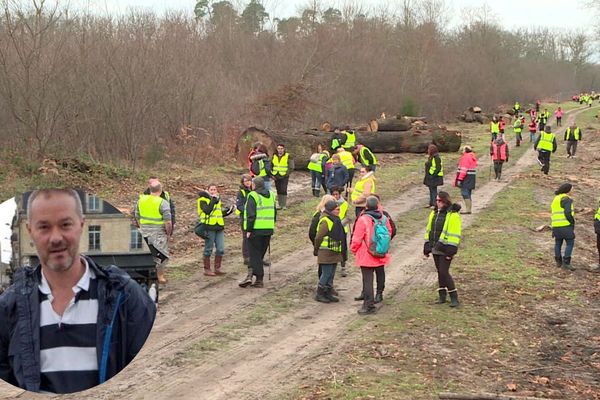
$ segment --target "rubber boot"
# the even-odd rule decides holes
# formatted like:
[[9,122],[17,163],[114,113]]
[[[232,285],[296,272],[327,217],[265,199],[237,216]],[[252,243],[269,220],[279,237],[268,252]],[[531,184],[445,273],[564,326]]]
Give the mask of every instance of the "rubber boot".
[[343,260],[341,263],[341,276],[343,277],[347,277],[348,274],[347,271],[346,263]]
[[574,271],[575,269],[576,268],[571,265],[571,257],[564,257],[563,260],[562,268],[563,268],[570,271]]
[[287,195],[280,195],[279,198],[279,202],[280,208],[284,210],[287,209]]
[[464,199],[465,206],[466,210],[464,212],[462,211],[459,213],[464,214],[471,214],[472,206],[472,200],[470,199]]
[[251,284],[251,287],[256,288],[262,288],[264,287],[263,278],[261,277],[257,277],[254,283]]
[[325,297],[331,302],[339,302],[339,300],[338,298],[334,296],[332,292],[333,288],[331,285],[327,285],[325,289]]
[[363,307],[360,307],[362,308],[358,310],[358,314],[361,315],[375,314],[377,312],[377,308],[374,306],[368,307],[363,305]]
[[359,296],[355,297],[354,298],[355,301],[364,301],[364,292],[361,292]]
[[326,303],[330,303],[331,301],[327,298],[325,294],[326,292],[326,287],[320,284],[319,284],[317,288],[317,291],[315,296],[315,300],[319,302]]
[[157,279],[159,284],[165,284],[168,282],[165,276],[164,267],[157,267]]
[[248,268],[248,272],[246,277],[241,281],[239,282],[238,286],[244,288],[252,284],[253,270],[252,268]]
[[374,301],[375,304],[380,303],[383,301],[383,293],[381,292],[377,292],[375,296]]
[[457,291],[455,288],[454,290],[448,291],[448,293],[450,297],[451,302],[450,303],[450,307],[458,307],[459,305],[459,303]]
[[225,275],[226,273],[221,270],[222,260],[223,256],[215,256],[214,265],[214,271],[216,275]]
[[555,259],[556,265],[558,268],[562,267],[562,256],[555,256]]
[[277,194],[277,202],[276,209],[280,210],[282,208],[281,201],[281,195]]
[[435,303],[436,304],[442,304],[446,303],[447,291],[447,287],[437,288],[439,298],[438,299]]
[[320,197],[320,189],[318,190],[313,189],[312,192],[314,197]]
[[209,276],[216,276],[216,274],[211,270],[210,265],[210,256],[204,256],[203,260],[204,264],[204,275]]

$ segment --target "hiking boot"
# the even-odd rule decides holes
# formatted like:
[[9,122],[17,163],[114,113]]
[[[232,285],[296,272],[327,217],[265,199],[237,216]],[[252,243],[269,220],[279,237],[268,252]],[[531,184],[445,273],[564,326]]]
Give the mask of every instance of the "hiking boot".
[[375,296],[374,301],[375,304],[383,302],[383,296],[382,292],[377,292]]
[[347,277],[348,273],[347,268],[344,261],[343,263],[342,261],[341,268],[341,276],[343,277]]
[[560,268],[562,265],[562,256],[555,256],[555,262],[557,267]]
[[[331,302],[339,302],[339,300],[333,293],[333,287],[327,284],[325,292],[325,297]],[[337,295],[337,292],[336,293]]]
[[459,303],[457,291],[455,288],[454,290],[448,291],[448,293],[450,297],[451,302],[450,303],[450,307],[458,307],[460,303]]
[[251,284],[251,287],[256,288],[263,288],[264,286],[263,279],[257,277],[257,278],[254,283]]
[[359,296],[355,297],[354,298],[355,301],[364,301],[364,294],[362,291]]
[[334,296],[339,296],[338,292],[336,291],[334,287],[330,287],[331,294]]
[[319,284],[317,288],[317,291],[315,296],[315,300],[319,302],[326,303],[330,303],[331,301],[327,298],[325,294],[326,292],[326,287]]
[[564,257],[563,259],[562,268],[563,268],[570,271],[575,271],[576,269],[571,264],[571,257]]
[[225,275],[226,273],[222,271],[221,272],[222,258],[224,257],[220,256],[215,256],[214,263],[214,271],[216,275]]
[[361,315],[365,315],[374,314],[377,312],[377,308],[374,306],[367,307],[363,306],[362,308],[358,310],[358,314]]
[[252,268],[248,268],[248,272],[246,277],[241,281],[239,282],[238,286],[244,288],[252,284],[253,271]]
[[216,274],[211,270],[210,265],[210,256],[204,256],[203,260],[204,266],[204,275],[209,276],[216,276]]
[[437,299],[439,300],[435,301],[435,304],[442,304],[446,303],[447,292],[447,288],[443,287],[444,288],[439,288],[437,289],[439,298]]

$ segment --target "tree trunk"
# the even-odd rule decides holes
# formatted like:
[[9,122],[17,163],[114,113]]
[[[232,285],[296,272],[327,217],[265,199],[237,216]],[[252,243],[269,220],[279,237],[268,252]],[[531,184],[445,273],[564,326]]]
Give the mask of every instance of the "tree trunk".
[[[400,153],[404,152],[419,153],[425,153],[429,144],[434,143],[440,152],[453,152],[459,150],[461,143],[461,134],[457,131],[450,131],[443,127],[430,127],[426,129],[416,129],[408,131],[384,132],[357,132],[357,143],[363,144],[376,153]],[[244,131],[238,140],[236,147],[236,158],[240,165],[247,166],[247,155],[253,143],[260,142],[266,145],[270,155],[275,151],[277,144],[283,143],[294,162],[296,169],[306,169],[311,154],[318,151],[328,149],[334,134],[327,132],[311,130],[292,133],[284,133],[268,132],[252,127]]]
[[388,118],[384,119],[374,119],[370,121],[368,125],[371,132],[394,131],[407,131],[411,129],[411,121],[403,118],[402,119],[392,118]]

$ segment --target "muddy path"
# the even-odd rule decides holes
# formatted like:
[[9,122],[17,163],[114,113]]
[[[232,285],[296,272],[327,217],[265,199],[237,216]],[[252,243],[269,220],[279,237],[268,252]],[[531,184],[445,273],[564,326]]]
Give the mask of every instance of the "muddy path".
[[[239,335],[222,347],[194,354],[194,349],[202,348],[203,339],[209,341],[222,334],[228,334],[227,326],[251,313],[264,296],[297,285],[306,274],[314,277],[310,285],[310,291],[316,278],[315,259],[309,246],[302,237],[299,241],[299,250],[277,261],[272,280],[266,283],[266,289],[240,289],[237,285],[238,276],[231,275],[209,282],[187,282],[172,286],[161,304],[153,331],[143,350],[129,367],[107,383],[83,393],[61,396],[66,399],[230,399],[262,399],[275,396],[288,388],[297,386],[302,380],[322,371],[323,366],[335,358],[335,350],[345,339],[346,327],[360,317],[355,313],[361,304],[352,300],[361,290],[362,285],[359,272],[355,267],[348,278],[336,277],[336,287],[340,293],[341,302],[334,304],[320,304],[311,299],[312,293],[305,293],[288,311],[262,323],[246,326],[235,331]],[[397,240],[392,247],[392,263],[386,269],[386,295],[401,298],[413,288],[430,286],[438,279],[431,259],[423,259],[422,250],[424,224],[414,228],[403,241]],[[505,169],[502,182],[490,182],[478,187],[474,194],[473,215],[463,215],[463,228],[468,228],[474,217],[492,203],[495,195],[526,169],[537,162],[534,151],[530,148],[516,162],[512,161]],[[386,203],[386,208],[394,218],[426,203],[428,198],[427,189],[420,184],[399,195],[397,199]],[[16,397],[23,398],[39,397],[0,384],[0,398]],[[490,157],[485,155],[480,161],[479,171],[485,176],[489,167]],[[578,111],[568,113],[568,119],[574,118]]]

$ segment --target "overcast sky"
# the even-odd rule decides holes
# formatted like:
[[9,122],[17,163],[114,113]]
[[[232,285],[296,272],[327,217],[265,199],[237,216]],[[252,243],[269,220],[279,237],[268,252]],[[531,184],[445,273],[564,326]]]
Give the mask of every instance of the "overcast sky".
[[[509,29],[530,26],[543,26],[572,29],[591,29],[594,19],[594,13],[584,6],[586,0],[509,0],[495,1],[467,0],[445,0],[445,4],[452,12],[452,25],[458,24],[464,18],[486,5],[498,22],[504,27]],[[112,14],[126,12],[130,7],[150,9],[160,14],[169,9],[181,10],[192,13],[197,0],[71,0],[70,4],[78,8],[83,7],[102,14]],[[263,0],[262,2],[271,18],[284,18],[299,14],[298,10],[303,8],[312,3],[312,0]],[[360,5],[366,10],[384,7],[391,11],[399,9],[403,0],[361,0],[339,1],[317,0],[323,10],[331,6],[339,8],[348,3]],[[250,0],[230,0],[240,11]],[[61,4],[64,0],[58,0]]]

